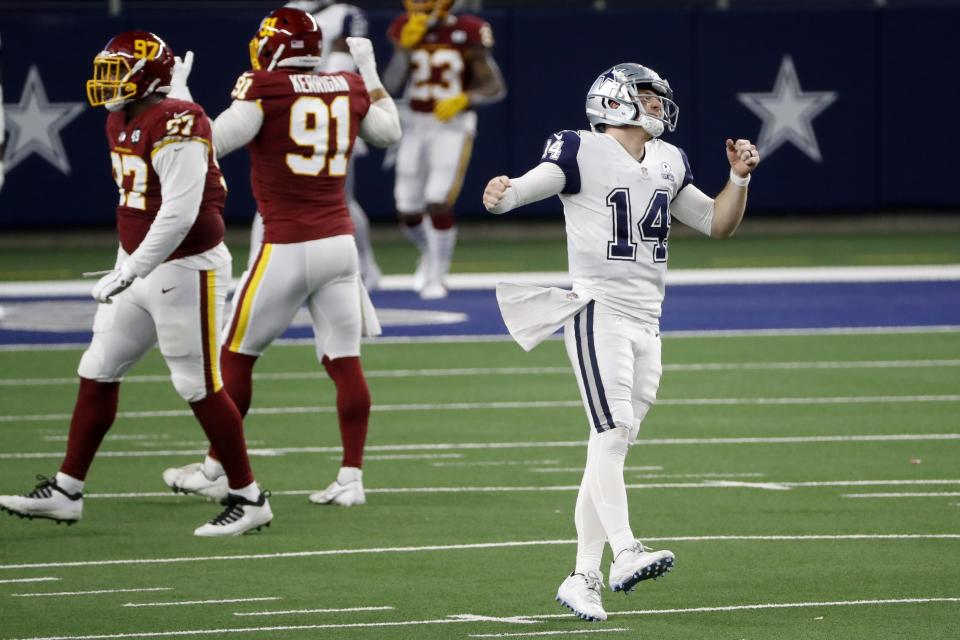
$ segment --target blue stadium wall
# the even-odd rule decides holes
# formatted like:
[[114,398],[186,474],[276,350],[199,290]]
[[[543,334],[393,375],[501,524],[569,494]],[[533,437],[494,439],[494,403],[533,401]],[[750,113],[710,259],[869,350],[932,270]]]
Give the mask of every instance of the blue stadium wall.
[[[751,209],[772,214],[798,211],[825,214],[911,208],[960,208],[956,178],[957,115],[960,9],[734,10],[675,9],[605,11],[516,10],[486,14],[497,38],[495,53],[510,90],[505,102],[481,110],[478,140],[457,210],[463,217],[483,215],[478,198],[487,179],[501,173],[516,175],[537,163],[545,137],[555,130],[586,128],[582,98],[598,72],[619,61],[638,61],[653,67],[670,80],[681,112],[677,131],[664,137],[687,151],[697,185],[712,194],[722,187],[728,170],[723,147],[725,137],[761,138],[761,128],[767,126],[767,155],[751,188]],[[214,116],[227,106],[235,78],[248,67],[246,44],[261,15],[231,11],[179,15],[140,11],[113,20],[105,16],[54,14],[0,15],[2,80],[8,117],[7,182],[0,194],[0,228],[110,225],[116,198],[103,130],[105,111],[86,106],[84,83],[90,75],[92,57],[113,34],[129,28],[153,29],[179,53],[192,48],[197,55],[190,83],[194,97]],[[358,195],[374,220],[393,219],[392,172],[381,169],[383,153],[378,151],[358,164]],[[249,187],[247,153],[239,151],[221,161],[230,187],[226,213],[229,221],[249,220],[255,207]],[[384,66],[392,50],[383,35],[393,15],[374,12],[370,21],[378,59]],[[552,199],[526,208],[528,218],[559,215],[559,201]],[[11,136],[11,120],[21,125]]]

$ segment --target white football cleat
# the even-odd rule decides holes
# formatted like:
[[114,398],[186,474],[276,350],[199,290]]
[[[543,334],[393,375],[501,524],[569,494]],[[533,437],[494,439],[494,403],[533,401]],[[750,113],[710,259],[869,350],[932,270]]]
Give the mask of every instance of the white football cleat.
[[671,570],[675,562],[675,556],[671,551],[665,550],[655,551],[643,546],[641,542],[636,541],[634,545],[620,552],[610,566],[610,586],[613,591],[621,591],[628,593],[633,590],[640,581],[657,578]]
[[603,575],[590,570],[587,574],[572,573],[561,583],[556,596],[556,600],[569,609],[579,618],[589,621],[607,621],[607,614],[603,608],[601,600],[601,592],[603,580]]
[[413,290],[419,293],[424,287],[426,285],[428,274],[430,270],[430,261],[427,255],[422,255],[418,258],[416,268],[413,277],[412,284]]
[[163,479],[166,485],[176,493],[193,494],[201,495],[217,501],[225,500],[229,492],[228,481],[225,473],[211,480],[204,472],[202,463],[193,463],[181,467],[169,468],[163,471]]
[[448,295],[448,288],[438,279],[428,279],[423,288],[419,290],[420,298],[424,300],[433,300],[446,298]]
[[330,485],[323,491],[310,494],[309,501],[316,504],[333,504],[346,507],[365,504],[365,495],[362,480],[362,469],[350,467],[341,467],[336,481]]
[[197,528],[194,532],[194,536],[205,537],[238,536],[253,530],[258,530],[262,527],[268,527],[273,517],[266,493],[262,491],[257,502],[252,502],[236,494],[228,494],[225,500],[225,508],[220,514],[207,523]]
[[0,509],[23,518],[33,519],[37,518],[48,519],[58,522],[64,522],[70,525],[80,520],[82,516],[83,502],[82,493],[70,494],[56,484],[55,480],[38,475],[39,482],[33,491],[25,495],[0,495]]

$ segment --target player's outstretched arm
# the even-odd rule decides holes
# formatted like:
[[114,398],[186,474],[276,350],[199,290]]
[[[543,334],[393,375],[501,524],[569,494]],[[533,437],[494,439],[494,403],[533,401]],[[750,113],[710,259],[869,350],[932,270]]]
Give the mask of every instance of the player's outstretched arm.
[[371,99],[371,106],[361,123],[360,137],[377,147],[387,147],[399,141],[402,132],[397,109],[389,93],[384,89],[378,73],[371,41],[366,38],[350,37],[345,40]]
[[488,211],[495,214],[502,214],[523,205],[538,201],[562,193],[566,183],[566,177],[562,169],[554,163],[544,161],[520,177],[512,179],[504,175],[495,177],[488,182],[482,197],[483,204]]
[[755,145],[746,139],[727,139],[725,143],[727,156],[731,167],[729,180],[722,191],[716,196],[714,204],[714,214],[710,236],[717,238],[730,237],[738,227],[744,215],[747,199],[747,187],[752,173],[760,161],[759,153]]

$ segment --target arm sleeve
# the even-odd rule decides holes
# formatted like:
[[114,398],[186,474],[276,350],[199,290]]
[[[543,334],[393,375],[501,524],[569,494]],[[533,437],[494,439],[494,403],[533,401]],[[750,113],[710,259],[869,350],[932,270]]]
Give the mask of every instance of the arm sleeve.
[[198,139],[166,144],[157,150],[152,159],[152,165],[160,180],[161,192],[161,206],[149,230],[140,245],[128,259],[133,272],[139,277],[145,277],[164,261],[180,244],[196,220],[203,195],[208,167],[208,145]]
[[394,144],[399,141],[402,133],[397,108],[391,98],[383,98],[371,104],[361,123],[359,135],[364,140],[375,146],[384,148]]
[[714,200],[701,191],[695,185],[689,184],[681,189],[670,205],[671,214],[686,225],[708,236],[711,234],[712,223],[714,215]]
[[521,206],[560,194],[564,189],[566,182],[566,176],[562,168],[555,164],[548,162],[542,162],[521,177],[511,179],[511,185],[506,191],[499,205],[490,211],[496,214],[502,214]]
[[228,154],[252,141],[259,131],[263,121],[263,111],[258,101],[234,100],[230,106],[218,116],[213,123],[213,142],[218,158]]

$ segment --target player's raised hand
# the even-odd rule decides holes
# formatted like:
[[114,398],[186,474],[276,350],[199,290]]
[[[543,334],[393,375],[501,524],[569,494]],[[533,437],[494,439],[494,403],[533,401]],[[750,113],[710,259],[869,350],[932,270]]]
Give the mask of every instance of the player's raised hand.
[[347,37],[346,42],[353,60],[359,68],[363,64],[371,64],[375,66],[375,58],[373,46],[370,39],[361,37]]
[[414,13],[409,15],[407,20],[401,29],[400,36],[400,46],[406,49],[410,49],[417,45],[422,39],[430,27],[430,15],[423,13]]
[[732,139],[726,139],[726,151],[731,168],[738,176],[744,178],[754,171],[760,160],[759,154],[756,146],[748,140],[744,139],[739,139],[734,142]]
[[484,191],[482,200],[484,205],[487,210],[493,213],[502,213],[496,210],[498,206],[502,201],[507,189],[512,185],[510,180],[505,174],[494,178],[489,181]]
[[171,75],[171,97],[192,101],[192,97],[188,85],[187,81],[191,72],[194,56],[193,51],[187,51],[183,58],[179,56],[174,56],[174,64]]

